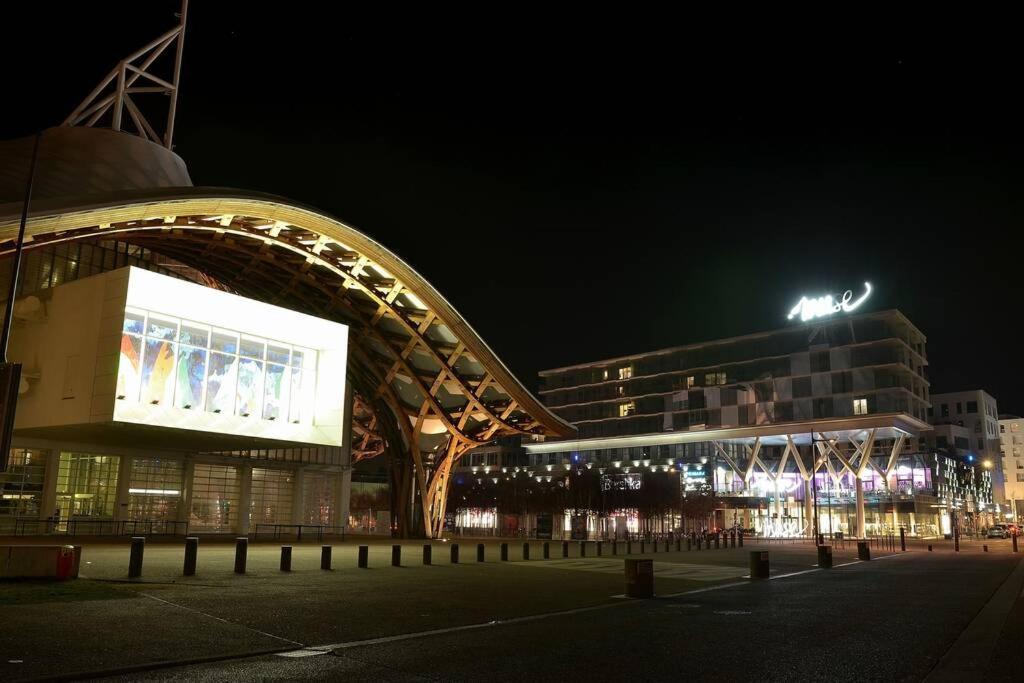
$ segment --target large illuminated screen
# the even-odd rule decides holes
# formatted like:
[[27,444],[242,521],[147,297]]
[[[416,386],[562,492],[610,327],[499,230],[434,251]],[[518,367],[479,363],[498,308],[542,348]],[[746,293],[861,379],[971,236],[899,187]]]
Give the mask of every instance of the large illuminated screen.
[[128,290],[121,331],[114,420],[318,444],[341,445],[347,331],[346,326],[134,268],[129,271]]

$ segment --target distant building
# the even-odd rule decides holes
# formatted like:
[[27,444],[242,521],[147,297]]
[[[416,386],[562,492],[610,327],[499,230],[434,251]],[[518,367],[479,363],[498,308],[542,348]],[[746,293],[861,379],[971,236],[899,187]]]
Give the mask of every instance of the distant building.
[[974,463],[991,470],[994,501],[1001,503],[1005,500],[1004,471],[1000,447],[999,416],[996,398],[982,390],[968,390],[966,391],[932,394],[928,420],[933,426],[933,431],[925,435],[928,445],[937,450],[951,449]]
[[1010,506],[1014,521],[1019,522],[1024,515],[1024,418],[1011,415],[1001,415],[999,419],[1000,446],[1001,452],[1001,465],[1005,483],[1005,499]]

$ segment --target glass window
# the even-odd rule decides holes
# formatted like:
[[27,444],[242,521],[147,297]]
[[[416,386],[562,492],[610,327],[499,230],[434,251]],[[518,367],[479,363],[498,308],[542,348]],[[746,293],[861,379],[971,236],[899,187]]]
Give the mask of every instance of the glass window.
[[974,414],[978,412],[977,405],[977,401],[967,401],[966,404],[966,410],[968,414]]
[[180,461],[161,459],[143,459],[137,458],[132,460],[129,489],[129,504],[128,517],[133,520],[173,521],[177,519],[178,507],[181,499],[182,481],[182,465]]
[[177,321],[150,316],[146,330],[146,336],[156,339],[172,341],[177,338]]
[[853,400],[853,407],[854,415],[865,415],[868,413],[867,404],[867,398],[859,398]]
[[179,340],[180,338],[181,343],[199,347],[205,348],[209,345],[210,331],[208,327],[192,323],[182,323]]
[[304,500],[305,508],[301,523],[316,525],[334,525],[335,507],[335,478],[327,475],[307,473],[303,478]]
[[239,499],[239,473],[237,467],[217,465],[196,464],[194,470],[189,529],[196,531],[223,532],[234,531],[237,523]]
[[57,505],[61,514],[61,519],[65,521],[72,517],[113,517],[120,459],[118,456],[110,456],[79,453],[61,452],[59,459],[56,493]]
[[203,404],[203,396],[207,367],[207,351],[203,348],[198,348],[179,345],[176,377],[175,406],[184,409],[200,408]]
[[632,378],[633,374],[633,368],[630,366],[618,368],[618,379],[628,379]]
[[[7,470],[0,473],[0,533],[14,533],[15,520],[19,517],[39,517],[45,478],[46,460],[46,452],[32,449],[12,449]],[[47,516],[54,511],[48,510]]]
[[237,414],[243,417],[247,417],[254,413],[258,415],[262,414],[263,396],[263,361],[242,357],[239,362],[238,371],[237,394]]
[[145,403],[166,405],[171,403],[174,387],[172,380],[175,360],[173,343],[159,339],[147,338],[145,342],[142,370],[142,394],[141,401]]
[[254,468],[252,472],[251,499],[251,512],[250,523],[254,531],[256,524],[290,524],[292,520],[292,512],[294,481],[293,473],[285,470]]
[[126,311],[123,327],[123,333],[129,333],[138,335],[142,335],[145,328],[145,314],[138,312]]

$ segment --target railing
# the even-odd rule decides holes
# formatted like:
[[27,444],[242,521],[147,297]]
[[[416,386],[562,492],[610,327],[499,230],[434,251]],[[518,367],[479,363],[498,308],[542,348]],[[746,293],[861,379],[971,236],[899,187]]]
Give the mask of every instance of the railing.
[[297,541],[301,541],[304,535],[309,539],[322,540],[325,533],[339,535],[344,541],[345,531],[343,527],[332,527],[321,525],[283,524],[264,524],[255,524],[254,540],[258,540],[262,537],[277,540],[283,536],[294,537]]
[[118,520],[73,518],[63,522],[53,519],[17,518],[15,522],[15,536],[50,535],[82,536],[163,535],[188,535],[188,522],[163,520]]

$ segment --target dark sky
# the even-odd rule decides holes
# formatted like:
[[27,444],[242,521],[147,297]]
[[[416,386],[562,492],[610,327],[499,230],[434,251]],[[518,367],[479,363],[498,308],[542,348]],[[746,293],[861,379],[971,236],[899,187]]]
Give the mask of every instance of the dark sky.
[[[781,18],[741,30],[734,18],[520,14],[528,9],[509,5],[505,15],[408,15],[396,4],[382,16],[325,12],[326,3],[198,3],[190,11],[175,147],[198,185],[223,185],[268,191],[315,205],[375,237],[413,265],[447,297],[530,389],[540,369],[779,327],[800,294],[837,292],[872,281],[874,308],[899,308],[928,335],[932,392],[981,387],[996,395],[1002,412],[1024,412],[1020,374],[1021,334],[1012,323],[1024,304],[1020,227],[1024,216],[1020,93],[1021,61],[1015,37],[999,35],[997,16],[975,34],[965,22],[941,29],[884,17],[862,28],[845,19],[825,21],[813,32]],[[4,139],[58,123],[121,57],[172,25],[175,2],[40,4],[7,17],[27,28],[2,46],[5,102],[0,127]]]

